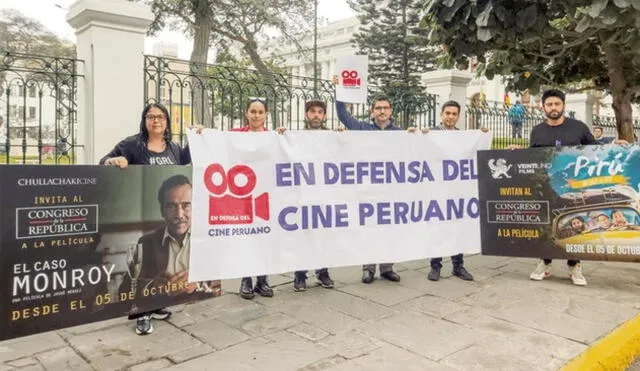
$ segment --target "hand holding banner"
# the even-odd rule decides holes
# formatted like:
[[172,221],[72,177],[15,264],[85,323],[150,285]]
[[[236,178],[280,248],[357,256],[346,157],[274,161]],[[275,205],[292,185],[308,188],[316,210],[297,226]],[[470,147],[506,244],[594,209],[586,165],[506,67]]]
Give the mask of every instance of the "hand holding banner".
[[337,75],[333,78],[336,85],[336,100],[348,103],[360,103],[367,104],[368,74],[368,56],[358,55],[351,56],[341,56],[336,58],[336,63]]

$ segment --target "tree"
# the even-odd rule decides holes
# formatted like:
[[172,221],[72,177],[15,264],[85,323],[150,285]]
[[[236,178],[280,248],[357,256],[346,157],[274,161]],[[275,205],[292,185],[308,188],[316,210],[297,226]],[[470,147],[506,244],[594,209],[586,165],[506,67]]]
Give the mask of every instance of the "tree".
[[420,80],[422,73],[433,69],[435,55],[427,37],[427,32],[419,27],[421,15],[422,0],[348,0],[349,5],[357,12],[361,26],[352,41],[357,48],[359,53],[368,55],[370,63],[369,68],[369,81],[379,87],[380,91],[394,102],[396,112],[403,111],[405,119],[417,111],[422,103],[426,101],[424,90]]
[[609,92],[612,96],[619,137],[633,142],[632,103],[640,100],[640,0],[541,0],[537,1],[519,0],[431,0],[424,2],[426,11],[422,26],[429,30],[432,44],[443,46],[446,57],[441,65],[445,67],[468,67],[470,61],[476,58],[479,63],[478,71],[491,79],[499,75],[505,76],[509,90],[530,90],[535,93],[542,87],[563,86],[570,91],[601,90]]
[[17,10],[9,9],[4,9],[0,11],[0,49],[16,53],[31,54],[35,54],[54,57],[74,58],[75,54],[75,46],[70,42],[60,38],[56,35],[48,30],[38,21],[25,16]]
[[[158,30],[167,25],[177,29],[183,29],[192,34],[196,31],[194,39],[194,53],[190,61],[204,64],[206,60],[206,54],[201,54],[206,43],[207,48],[213,43],[217,44],[223,51],[229,49],[233,44],[240,45],[242,51],[251,61],[253,65],[263,76],[267,82],[272,82],[272,75],[267,63],[261,58],[258,49],[265,40],[261,39],[261,34],[269,29],[283,35],[286,40],[291,41],[297,44],[296,36],[302,34],[302,30],[308,28],[309,16],[312,4],[306,0],[265,0],[261,1],[251,0],[149,0],[156,18],[151,30]],[[196,55],[196,48],[199,44],[201,48]],[[205,73],[199,69],[198,74]]]
[[[276,96],[284,93],[278,87],[287,87],[288,81],[283,78],[284,70],[270,61],[264,62],[269,72],[269,82],[265,78],[264,74],[250,68],[252,64],[250,59],[239,59],[228,52],[221,52],[217,56],[215,65],[209,66],[208,73],[212,80],[216,82],[212,88],[215,94],[213,106],[218,115],[222,117],[228,117],[231,121],[244,118],[245,103],[249,97],[254,96],[259,97]],[[271,117],[276,120],[277,112],[284,107],[275,107],[279,99],[274,99],[269,102]]]

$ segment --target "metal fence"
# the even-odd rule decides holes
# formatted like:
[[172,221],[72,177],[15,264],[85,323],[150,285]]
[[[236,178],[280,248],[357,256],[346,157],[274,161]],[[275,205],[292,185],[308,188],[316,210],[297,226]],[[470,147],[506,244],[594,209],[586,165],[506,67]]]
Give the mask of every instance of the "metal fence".
[[[598,126],[602,128],[604,137],[614,138],[618,138],[618,135],[616,123],[616,118],[613,116],[609,116],[593,115],[593,127]],[[640,135],[640,118],[633,119],[633,124],[634,132],[636,136]]]
[[[254,70],[219,65],[199,64],[177,59],[145,56],[144,69],[144,103],[160,102],[170,111],[172,128],[176,141],[185,144],[184,129],[196,124],[221,130],[242,127],[246,101],[252,97],[266,98],[270,113],[266,124],[272,128],[282,126],[292,129],[304,129],[304,103],[317,97],[327,103],[327,127],[336,128],[339,124],[335,106],[335,86],[332,81],[277,73],[263,75]],[[436,95],[426,94],[423,102],[393,101],[395,122],[403,127],[411,126],[429,127],[436,125]],[[350,105],[350,110],[355,117],[365,120],[369,119],[370,106],[362,104]],[[370,86],[370,99],[378,94],[378,89]]]
[[[507,105],[502,102],[496,102],[486,101],[481,103],[469,99],[466,105],[466,113],[465,124],[467,129],[478,129],[482,127],[486,127],[493,132],[493,138],[492,149],[499,149],[506,148],[508,145],[513,144],[528,146],[531,131],[534,126],[544,121],[547,118],[541,108],[523,105],[524,111],[523,115],[516,114],[515,110],[511,115],[509,113],[514,104]],[[574,112],[568,112],[568,117],[574,117]]]
[[79,60],[37,55],[30,55],[0,50],[0,163],[35,164],[71,164],[76,162],[77,87],[78,67]]

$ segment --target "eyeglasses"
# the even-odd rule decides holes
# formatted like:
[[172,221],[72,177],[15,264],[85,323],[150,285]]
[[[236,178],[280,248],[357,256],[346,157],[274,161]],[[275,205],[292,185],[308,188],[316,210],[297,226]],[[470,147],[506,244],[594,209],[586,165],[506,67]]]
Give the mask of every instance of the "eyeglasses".
[[149,114],[145,116],[145,117],[147,121],[154,121],[159,120],[157,121],[162,121],[166,120],[166,116],[162,114],[157,115],[153,115]]

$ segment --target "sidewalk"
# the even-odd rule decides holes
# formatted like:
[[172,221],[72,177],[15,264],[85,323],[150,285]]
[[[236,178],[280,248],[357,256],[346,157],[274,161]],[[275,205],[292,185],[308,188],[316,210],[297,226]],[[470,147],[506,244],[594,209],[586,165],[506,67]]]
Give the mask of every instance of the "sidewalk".
[[169,322],[154,321],[155,333],[144,337],[135,335],[132,321],[117,319],[0,343],[0,371],[19,369],[34,370],[213,370],[556,370],[619,325],[640,313],[640,264],[626,263],[584,262],[584,272],[590,286],[578,287],[571,284],[564,261],[554,261],[554,275],[543,282],[531,282],[528,277],[535,264],[533,259],[475,256],[466,258],[466,267],[476,278],[476,282],[466,282],[450,276],[451,264],[444,262],[442,281],[433,283],[426,279],[427,261],[420,261],[396,264],[403,280],[398,284],[379,280],[370,285],[361,284],[359,266],[329,270],[337,283],[334,291],[316,287],[301,293],[293,292],[291,275],[271,276],[271,283],[278,286],[274,297],[246,301],[236,295],[240,280],[223,281],[223,288],[229,292],[221,297],[176,309]]

